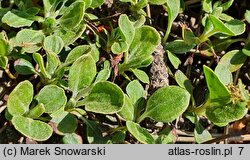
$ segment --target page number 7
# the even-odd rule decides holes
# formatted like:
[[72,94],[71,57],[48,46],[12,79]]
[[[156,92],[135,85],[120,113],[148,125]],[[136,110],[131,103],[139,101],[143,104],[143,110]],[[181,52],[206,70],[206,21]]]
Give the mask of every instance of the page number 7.
[[241,155],[244,148],[245,147],[238,147],[240,150],[239,155]]

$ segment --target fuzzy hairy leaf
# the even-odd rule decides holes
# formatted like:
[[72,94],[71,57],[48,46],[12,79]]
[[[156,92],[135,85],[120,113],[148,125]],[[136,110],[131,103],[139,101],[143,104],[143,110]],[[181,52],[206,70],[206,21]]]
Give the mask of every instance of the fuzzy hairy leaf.
[[154,120],[162,122],[167,122],[165,123],[171,122],[180,116],[187,108],[189,104],[190,98],[190,94],[184,89],[177,86],[168,86],[159,89],[155,92],[153,94],[148,100],[145,112],[143,114],[139,119],[141,120],[145,118],[146,117],[152,118]]
[[18,28],[20,27],[31,26],[34,21],[34,16],[30,15],[25,12],[17,10],[11,10],[13,11],[8,11],[4,16],[3,15],[2,22],[7,24],[12,27]]
[[160,37],[158,32],[153,28],[149,26],[142,26],[144,27],[137,28],[135,31],[135,35],[130,47],[128,57],[126,62],[125,62],[120,66],[122,70],[126,70],[130,68],[136,68],[145,67],[149,65],[152,61],[152,54],[156,47],[160,42]]
[[70,29],[69,30],[75,27],[80,24],[83,18],[85,10],[85,3],[80,1],[77,1],[75,2],[69,6],[69,9],[68,7],[65,14],[63,14],[63,15],[59,20],[61,26],[66,29]]
[[69,88],[73,91],[73,95],[76,96],[79,91],[91,85],[96,75],[96,65],[94,60],[91,55],[87,54],[86,54],[77,59],[70,68],[69,73],[68,84],[69,82]]
[[104,114],[111,114],[119,112],[122,108],[124,104],[124,100],[125,98],[124,94],[120,88],[120,87],[113,83],[106,81],[107,82],[102,82],[96,83],[94,87],[92,89],[89,95],[84,99],[85,103],[85,109],[92,112]]
[[63,39],[62,41],[61,37],[52,35],[50,36],[49,36],[45,38],[43,43],[44,47],[45,50],[50,53],[59,54],[63,48],[64,44]]
[[42,43],[45,37],[42,31],[27,29],[23,29],[17,33],[16,37],[16,41],[19,47],[20,46],[21,46],[25,52],[32,53],[37,51],[42,47]]
[[153,138],[150,134],[146,129],[139,126],[140,125],[131,121],[127,121],[126,124],[128,131],[140,142],[146,144],[153,144],[155,143]]
[[67,98],[65,94],[63,89],[55,85],[46,85],[46,86],[42,88],[38,94],[35,99],[40,103],[44,104],[45,109],[45,113],[51,113],[55,111],[56,111],[62,107],[66,104]]
[[215,124],[219,126],[224,126],[231,122],[241,119],[246,114],[248,110],[246,106],[246,102],[235,102],[237,103],[223,104],[218,104],[210,105],[206,110],[206,114],[207,118]]
[[28,111],[29,111],[29,106],[32,101],[34,92],[33,89],[33,85],[27,80],[24,81],[19,83],[15,88],[10,94],[7,101],[7,108],[9,113],[13,116],[22,115]]
[[215,73],[208,67],[204,65],[203,68],[209,92],[209,98],[211,101],[212,102],[217,102],[226,104],[227,103],[230,101],[230,93],[226,87],[219,79]]
[[12,123],[16,129],[17,130],[24,135],[29,138],[38,141],[44,141],[50,138],[52,134],[52,129],[48,124],[38,120],[33,120],[33,119],[20,116],[14,116],[11,121]]

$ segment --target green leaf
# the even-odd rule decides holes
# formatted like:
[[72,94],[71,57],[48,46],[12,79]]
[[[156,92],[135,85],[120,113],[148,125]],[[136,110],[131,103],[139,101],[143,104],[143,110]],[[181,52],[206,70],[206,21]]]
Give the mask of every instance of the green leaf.
[[142,116],[140,117],[138,121],[140,121],[145,118],[148,117],[156,121],[165,122],[167,122],[165,123],[171,122],[180,116],[187,108],[189,104],[190,98],[190,94],[184,89],[177,86],[168,86],[159,89],[155,92],[153,94],[149,99],[147,103],[146,109]]
[[45,17],[54,16],[55,16],[54,13],[55,12],[57,7],[59,4],[60,2],[61,4],[62,0],[43,0],[44,9],[45,15]]
[[31,26],[34,21],[34,16],[30,15],[25,12],[16,10],[10,10],[12,11],[8,11],[4,16],[3,15],[2,22],[8,24],[9,26],[17,28],[22,27]]
[[73,97],[76,96],[79,91],[91,85],[96,75],[96,65],[94,59],[89,54],[85,54],[87,55],[84,55],[79,58],[74,62],[69,71],[69,77],[68,79],[69,87],[72,91],[73,93]]
[[243,22],[239,20],[235,19],[231,20],[225,23],[225,26],[234,33],[235,37],[237,35],[240,35],[244,33],[246,29],[246,24]]
[[193,93],[194,86],[193,88],[191,81],[187,78],[185,74],[179,70],[177,70],[174,76],[176,81],[180,87],[184,88],[185,89],[191,94]]
[[44,61],[42,57],[39,53],[33,53],[33,58],[39,66],[40,70],[40,71],[44,77],[50,79],[51,78],[51,74],[50,76],[46,70],[46,69],[44,65]]
[[132,103],[131,102],[130,98],[126,95],[125,96],[124,104],[122,108],[118,113],[122,118],[123,119],[126,121],[133,121],[134,119],[134,107]]
[[159,34],[154,28],[147,26],[142,26],[144,27],[137,28],[135,31],[135,35],[130,47],[129,52],[127,59],[127,61],[123,63],[120,67],[123,72],[123,70],[127,70],[130,68],[136,68],[145,67],[149,65],[152,61],[152,54],[155,49],[160,42],[160,38]]
[[134,74],[140,81],[144,83],[149,84],[150,82],[148,75],[143,71],[138,69],[131,69],[131,70]]
[[45,36],[44,36],[43,32],[39,30],[39,31],[28,29],[23,29],[17,33],[16,37],[16,41],[19,47],[20,46],[21,46],[25,52],[32,53],[38,51],[42,47],[42,43],[44,39]]
[[111,51],[115,54],[120,54],[126,51],[127,51],[129,46],[128,46],[127,42],[123,41],[117,41],[119,42],[115,42],[111,47]]
[[238,81],[238,84],[237,85],[240,91],[242,100],[247,101],[249,101],[249,97],[250,99],[249,95],[248,90],[245,89],[246,86],[244,85],[243,84],[240,78]]
[[14,64],[14,67],[17,72],[18,73],[22,75],[28,75],[36,73],[36,72],[32,64],[28,61],[22,58],[17,60],[16,60]]
[[219,5],[218,7],[222,7],[223,9],[223,11],[225,11],[229,9],[232,5],[234,1],[235,0],[228,0],[228,1]]
[[177,138],[173,131],[171,130],[169,126],[168,126],[160,132],[159,135],[155,141],[156,141],[156,144],[171,144],[175,143],[176,138]]
[[168,13],[168,23],[167,30],[163,39],[163,43],[166,43],[168,37],[172,27],[172,25],[174,21],[178,15],[178,14],[180,10],[180,0],[166,0],[166,9]]
[[250,43],[249,43],[247,44],[246,44],[242,50],[242,51],[246,56],[250,56]]
[[121,110],[124,104],[124,101],[125,97],[120,87],[113,83],[106,81],[108,82],[102,82],[96,83],[94,87],[92,89],[89,95],[84,99],[85,103],[85,109],[92,112],[104,114],[111,114],[116,113]]
[[196,46],[196,44],[189,44],[187,43],[183,40],[176,40],[174,41],[173,41],[169,43],[166,44],[165,49],[172,53],[181,54],[188,52]]
[[230,101],[230,93],[226,87],[219,79],[215,73],[208,67],[204,65],[203,68],[209,92],[209,99],[213,102],[227,103]]
[[144,128],[140,127],[139,124],[135,123],[131,121],[127,121],[126,124],[128,131],[140,142],[146,144],[153,144],[155,143],[153,138],[149,132]]
[[206,115],[209,120],[215,124],[219,126],[224,126],[231,122],[238,120],[244,117],[244,115],[246,115],[248,110],[246,106],[246,102],[235,102],[237,103],[221,104],[214,104],[207,107],[206,111]]
[[222,13],[219,17],[220,19],[227,22],[233,20],[234,18],[226,14]]
[[204,127],[198,122],[195,123],[194,135],[195,141],[199,144],[207,141],[212,139],[212,137],[208,130],[204,129]]
[[58,112],[59,113],[61,114],[55,114],[52,115],[52,119],[51,121],[55,123],[56,123],[57,129],[58,134],[63,134],[74,133],[77,128],[77,120],[75,116],[68,112],[64,111],[61,112],[59,109]]
[[12,50],[12,48],[9,43],[5,40],[0,38],[0,56],[5,56],[9,54],[10,54],[10,53]]
[[247,22],[250,23],[250,10],[246,10],[245,14],[244,15]]
[[82,137],[80,135],[73,133],[71,134],[66,134],[63,138],[62,140],[64,144],[82,144],[83,142]]
[[44,104],[45,109],[45,113],[51,113],[59,109],[65,105],[67,100],[67,98],[65,94],[63,89],[55,85],[46,85],[46,86],[42,88],[38,94],[35,99],[40,103]]
[[86,9],[90,7],[92,3],[92,1],[95,1],[93,0],[83,0],[85,3],[85,7]]
[[108,80],[109,76],[110,78],[111,73],[110,62],[109,61],[105,61],[104,63],[104,67],[103,68],[97,75],[95,81],[95,83],[98,83],[99,82]]
[[47,124],[43,122],[20,116],[14,116],[11,121],[12,121],[12,123],[16,129],[17,130],[24,135],[29,138],[38,141],[44,141],[50,138],[52,134],[52,128]]
[[171,63],[174,67],[175,69],[179,69],[178,68],[181,63],[181,62],[178,57],[174,54],[167,50],[167,54],[169,59]]
[[228,84],[233,81],[233,78],[231,72],[234,72],[241,68],[244,63],[245,62],[247,57],[241,51],[237,50],[233,50],[227,53],[223,56],[218,64],[215,69],[215,72],[218,77],[223,83],[224,84]]
[[8,58],[5,56],[0,56],[0,68],[6,69],[8,64]]
[[204,11],[208,13],[212,13],[213,10],[212,5],[212,0],[202,0],[202,7]]
[[218,32],[231,36],[235,36],[236,34],[227,27],[229,26],[227,26],[221,21],[216,17],[212,15],[211,16],[210,14],[209,19],[212,23],[215,31],[216,30]]
[[[31,7],[29,8],[25,11],[25,12],[29,14],[30,15],[34,15],[34,16],[38,14],[40,10],[40,8],[36,7]],[[27,1],[26,0],[26,2],[27,2]]]
[[149,3],[157,5],[161,5],[167,2],[169,0],[148,0]]
[[32,101],[34,92],[33,90],[33,86],[29,81],[25,80],[25,81],[19,83],[15,88],[10,94],[7,101],[7,106],[9,113],[13,116],[22,115],[28,111],[29,111],[29,106]]
[[74,42],[82,35],[86,28],[86,24],[82,23],[79,24],[79,25],[74,28],[70,28],[66,29],[61,27],[58,27],[57,31],[56,29],[54,35],[59,36],[61,37],[64,43],[64,47],[65,46],[72,44]]
[[39,117],[45,112],[45,108],[43,104],[42,103],[38,103],[38,105],[37,105],[33,108],[29,110],[27,114],[25,114],[25,117],[29,117],[30,118],[35,119]]
[[134,104],[141,98],[145,96],[145,92],[143,87],[142,86],[139,82],[138,80],[133,80],[135,81],[131,81],[128,85],[127,84],[126,91],[128,95],[131,100],[132,104]]
[[131,44],[135,34],[135,29],[132,22],[131,22],[126,14],[122,14],[119,18],[118,23],[120,29],[122,33],[125,38],[125,39],[127,43],[129,47],[130,45]]
[[105,144],[107,142],[107,138],[103,137],[103,135],[101,129],[102,126],[98,123],[94,121],[88,120],[87,119],[83,122],[85,122],[87,126],[87,139],[90,144]]
[[46,66],[46,70],[48,73],[49,74],[52,76],[57,68],[59,64],[59,61],[56,54],[54,53],[47,53],[47,59]]
[[77,1],[73,3],[67,8],[66,13],[63,14],[63,15],[59,20],[60,25],[64,28],[69,30],[76,27],[76,26],[80,24],[83,18],[85,10],[85,3],[80,1]]
[[112,144],[120,144],[124,143],[126,137],[126,133],[123,131],[119,131],[115,133],[114,133],[111,138],[111,140]]
[[224,65],[230,72],[234,72],[241,68],[246,60],[247,58],[248,57],[241,52],[243,51],[236,50],[232,50],[230,51],[223,56],[220,60],[217,66]]
[[59,54],[63,48],[64,44],[63,39],[62,41],[61,37],[52,35],[50,36],[49,36],[45,38],[43,43],[44,47],[44,48],[48,53],[52,53]]
[[105,1],[106,0],[92,0],[92,2],[91,7],[94,8],[100,7]]
[[31,7],[32,7],[33,3],[32,5],[32,0],[14,0],[14,2],[18,7],[20,10],[25,10]]
[[233,77],[227,65],[224,65],[219,63],[216,67],[215,69],[215,73],[223,84],[226,85],[233,82]]
[[71,50],[67,57],[65,61],[66,64],[70,64],[74,62],[80,57],[85,54],[87,54],[91,52],[91,47],[88,45],[82,45],[78,46]]

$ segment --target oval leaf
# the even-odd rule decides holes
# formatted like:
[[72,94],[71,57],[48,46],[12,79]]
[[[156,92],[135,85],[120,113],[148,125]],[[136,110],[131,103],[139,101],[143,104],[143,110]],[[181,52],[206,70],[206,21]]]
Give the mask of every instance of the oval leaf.
[[36,73],[36,72],[32,64],[28,61],[22,58],[17,60],[16,60],[14,64],[14,67],[17,72],[18,73],[22,75],[28,75]]
[[85,109],[92,112],[106,114],[112,114],[117,112],[120,111],[123,106],[125,97],[124,94],[120,88],[120,87],[113,83],[109,82],[100,82],[96,84],[91,91],[91,92],[86,98],[84,101],[86,102],[86,106]]
[[83,142],[82,137],[81,136],[74,133],[70,134],[66,134],[63,138],[62,140],[64,144],[82,144]]
[[66,64],[70,64],[74,62],[80,57],[85,54],[89,53],[91,51],[91,47],[88,45],[82,45],[78,46],[71,50],[67,57],[65,61]]
[[85,9],[85,3],[80,1],[77,1],[73,3],[67,8],[67,10],[59,20],[61,26],[66,29],[71,29],[75,27],[80,24],[83,18]]
[[146,129],[139,126],[140,125],[131,121],[127,121],[126,124],[128,131],[140,142],[146,144],[153,144],[155,143],[153,138],[150,134]]
[[37,99],[38,103],[40,103],[44,104],[45,109],[45,113],[50,113],[55,111],[59,109],[65,105],[67,100],[67,98],[65,94],[63,89],[55,85],[48,85],[43,88],[42,88],[36,97],[36,101]]
[[76,117],[68,112],[59,110],[58,113],[61,113],[57,115],[53,114],[53,117],[51,121],[55,123],[56,123],[57,127],[57,130],[58,134],[74,133],[77,127],[77,121]]
[[13,11],[9,11],[3,16],[2,21],[4,23],[8,24],[9,26],[17,28],[27,26],[31,26],[34,21],[35,20],[31,20],[34,19],[34,16],[30,15],[25,12],[17,10],[11,10]]
[[22,115],[28,111],[29,111],[29,106],[32,101],[34,92],[33,90],[33,86],[30,82],[26,80],[18,84],[15,88],[10,94],[7,101],[7,106],[9,113],[13,116],[18,115]]
[[68,80],[69,84],[69,88],[73,91],[73,97],[76,96],[79,91],[91,85],[96,75],[96,65],[94,59],[89,55],[83,55],[83,56],[77,59],[78,60],[74,62],[69,71],[69,76]]
[[185,74],[179,70],[177,70],[174,76],[175,76],[175,79],[179,86],[186,89],[191,95],[193,92],[194,87],[192,85],[191,81],[187,78]]
[[64,44],[63,40],[58,36],[50,35],[52,36],[49,36],[45,38],[43,43],[44,47],[44,48],[47,52],[52,53],[59,54],[63,48]]
[[125,99],[124,104],[121,110],[121,111],[118,112],[118,113],[122,118],[123,119],[127,121],[133,121],[134,119],[134,107],[127,95],[125,95]]
[[146,74],[143,70],[135,69],[131,69],[131,70],[138,79],[142,82],[148,84],[150,83],[149,76],[148,78],[147,72]]
[[45,36],[44,35],[42,31],[38,31],[29,29],[23,29],[17,33],[16,37],[16,41],[18,45],[19,46],[23,47],[24,51],[30,53],[32,53],[38,51],[42,46],[42,41],[43,41]]
[[14,116],[11,121],[12,121],[12,123],[16,129],[17,130],[24,135],[29,138],[38,141],[44,141],[50,138],[52,134],[52,128],[47,124],[43,122],[20,116]]
[[219,126],[224,126],[231,122],[238,120],[244,117],[248,110],[246,106],[246,102],[236,102],[235,104],[231,103],[226,105],[222,105],[218,104],[212,105],[206,108],[206,115],[208,119],[214,123]]
[[153,119],[157,121],[166,122],[166,123],[171,122],[180,116],[187,108],[189,104],[190,98],[190,94],[184,89],[177,86],[168,86],[159,89],[150,97],[147,103],[146,110],[140,118],[141,119],[148,117]]

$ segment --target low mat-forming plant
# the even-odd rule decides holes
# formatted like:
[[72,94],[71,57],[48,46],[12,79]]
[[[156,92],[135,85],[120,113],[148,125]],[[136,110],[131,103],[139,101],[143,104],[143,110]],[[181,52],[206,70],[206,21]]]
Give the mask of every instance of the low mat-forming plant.
[[[248,90],[239,77],[240,69],[244,67],[249,79],[249,69],[244,66],[249,63],[250,49],[249,28],[247,31],[250,21],[250,11],[246,10],[242,21],[227,14],[227,10],[234,4],[234,0],[219,1],[205,0],[200,0],[201,9],[200,22],[197,22],[198,28],[190,27],[183,22],[178,25],[182,36],[173,36],[171,30],[177,18],[191,5],[198,2],[180,0],[116,0],[112,1],[96,0],[45,0],[41,1],[23,0],[0,1],[0,25],[1,29],[0,38],[0,66],[2,71],[1,92],[1,99],[7,94],[8,98],[2,107],[7,107],[1,114],[1,119],[11,122],[15,129],[30,140],[45,142],[50,138],[60,134],[63,143],[131,143],[162,144],[175,143],[176,139],[172,123],[182,117],[194,124],[193,131],[196,143],[201,143],[212,139],[212,134],[202,125],[200,118],[205,119],[215,126],[222,127],[241,119],[247,115],[250,103]],[[155,90],[150,90],[151,80],[148,70],[153,61],[158,65],[167,65],[166,73],[170,78],[170,85],[166,85]],[[185,74],[181,59],[186,56],[192,59],[196,56],[210,60],[210,63],[201,65],[198,78],[191,78],[192,61],[187,65]],[[166,23],[164,29],[155,26],[154,18],[150,11],[158,7],[162,7]],[[205,78],[207,91],[201,102],[197,102],[197,94],[196,90],[203,74]],[[167,56],[169,60],[157,59],[152,55],[159,46],[163,46],[163,55]],[[230,49],[235,44],[241,42],[242,46],[235,49]],[[103,17],[98,13],[109,14],[107,17]],[[158,68],[150,70],[156,72],[160,72]],[[222,50],[225,54],[221,55]]]

